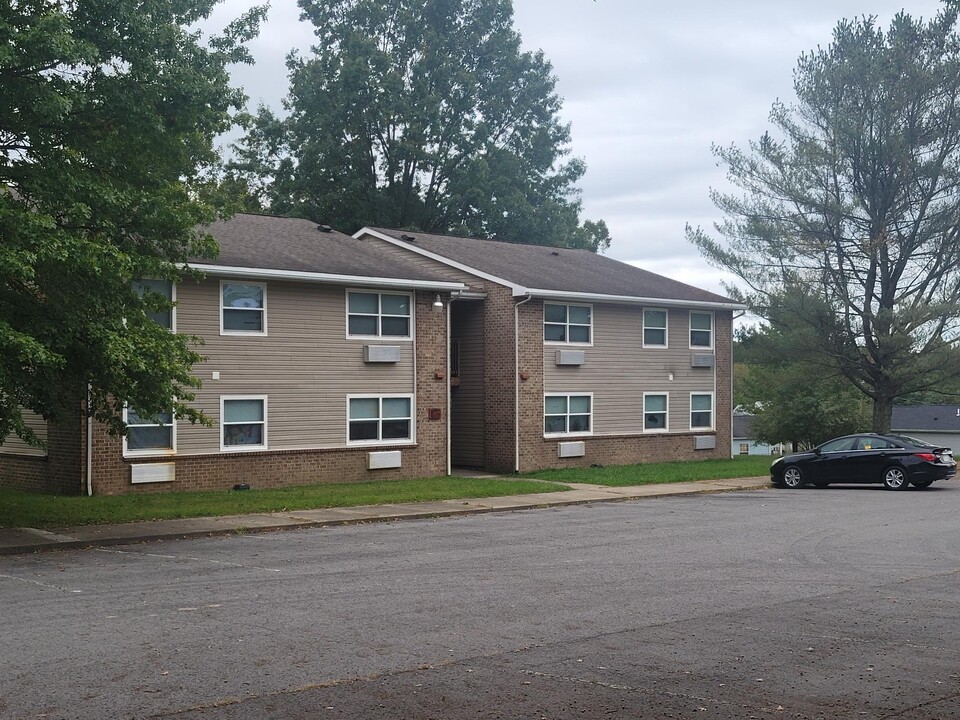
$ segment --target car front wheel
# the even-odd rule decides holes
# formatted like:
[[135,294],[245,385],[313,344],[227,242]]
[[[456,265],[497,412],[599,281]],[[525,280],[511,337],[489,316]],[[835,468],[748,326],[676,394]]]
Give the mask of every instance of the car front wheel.
[[891,466],[884,471],[883,480],[884,487],[890,490],[900,490],[904,489],[908,486],[909,482],[908,478],[904,469],[897,466]]
[[802,487],[805,483],[803,473],[799,467],[795,466],[789,466],[784,470],[783,477],[783,485],[788,488],[793,489]]

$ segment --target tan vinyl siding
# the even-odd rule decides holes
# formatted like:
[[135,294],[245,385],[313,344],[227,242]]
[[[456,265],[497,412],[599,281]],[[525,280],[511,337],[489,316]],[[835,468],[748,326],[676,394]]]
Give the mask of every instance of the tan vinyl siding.
[[[178,285],[178,331],[202,336],[206,342],[199,350],[208,359],[193,369],[204,383],[194,403],[217,423],[211,428],[178,423],[177,455],[220,452],[220,396],[267,396],[267,441],[270,450],[340,447],[346,446],[346,396],[354,394],[414,394],[413,341],[397,339],[369,340],[346,338],[345,288],[305,283],[266,282],[267,336],[220,335],[220,280],[213,278],[198,284]],[[401,358],[398,363],[372,364],[363,363],[364,344],[399,345]],[[212,380],[213,371],[220,372],[220,380]]]
[[644,393],[667,393],[669,397],[669,432],[688,432],[690,423],[690,394],[715,392],[715,368],[691,368],[691,354],[712,354],[712,350],[690,350],[688,310],[671,308],[668,312],[668,348],[644,348],[642,342],[642,306],[593,304],[593,347],[569,346],[585,352],[585,364],[581,366],[556,366],[554,352],[567,346],[551,343],[544,346],[544,393],[593,393],[593,434],[643,433],[642,410]]
[[[15,434],[10,434],[0,444],[0,454],[34,457],[46,457],[47,453],[45,449],[32,446],[23,441]],[[46,442],[48,438],[47,423],[43,418],[28,410],[24,410],[23,415],[26,426],[32,430],[42,441]]]

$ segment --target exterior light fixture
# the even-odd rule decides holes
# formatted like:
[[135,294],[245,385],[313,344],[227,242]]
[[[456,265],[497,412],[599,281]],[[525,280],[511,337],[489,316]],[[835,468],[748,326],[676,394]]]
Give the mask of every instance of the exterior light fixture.
[[437,294],[433,303],[433,307],[435,311],[443,308],[443,303],[440,295]]

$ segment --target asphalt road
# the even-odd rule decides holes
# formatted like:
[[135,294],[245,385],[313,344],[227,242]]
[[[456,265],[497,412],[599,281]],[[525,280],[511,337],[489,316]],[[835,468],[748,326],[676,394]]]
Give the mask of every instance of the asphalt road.
[[924,491],[891,492],[872,487],[741,492],[415,521],[246,535],[0,558],[0,718],[135,718],[222,719],[467,718],[846,718],[927,720],[960,717],[960,481],[951,481]]

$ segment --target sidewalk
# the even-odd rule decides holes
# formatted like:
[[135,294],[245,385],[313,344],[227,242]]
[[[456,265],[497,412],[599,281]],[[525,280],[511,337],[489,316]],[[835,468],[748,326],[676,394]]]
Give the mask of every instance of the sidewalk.
[[162,540],[297,528],[304,528],[417,518],[428,518],[637,499],[642,498],[756,489],[770,486],[769,476],[760,477],[625,487],[611,487],[570,483],[571,491],[459,500],[449,500],[256,514],[85,526],[47,530],[28,528],[0,529],[0,555],[17,554],[37,551],[128,544]]

